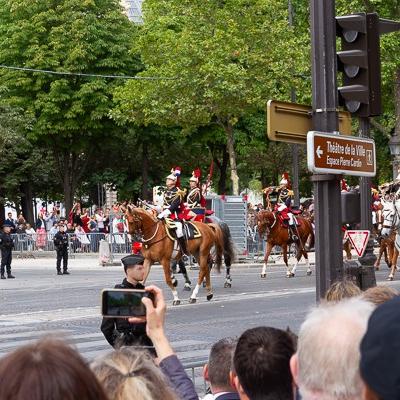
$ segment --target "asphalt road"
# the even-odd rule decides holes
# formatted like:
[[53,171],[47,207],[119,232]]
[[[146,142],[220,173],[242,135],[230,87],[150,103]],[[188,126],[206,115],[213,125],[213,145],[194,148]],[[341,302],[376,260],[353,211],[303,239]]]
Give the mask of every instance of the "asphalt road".
[[[101,289],[112,286],[123,279],[123,267],[98,267],[96,258],[75,259],[70,262],[71,276],[56,276],[55,271],[55,260],[46,258],[14,260],[13,269],[16,280],[0,280],[0,356],[19,346],[39,337],[52,333],[57,336],[62,335],[77,347],[81,354],[89,360],[110,350],[99,329],[101,319],[99,306]],[[297,332],[308,310],[315,305],[315,274],[306,277],[305,266],[301,264],[295,278],[286,279],[284,266],[276,265],[270,268],[266,279],[260,279],[261,263],[258,267],[243,265],[232,268],[233,287],[229,289],[223,287],[224,277],[213,272],[212,279],[214,290],[214,298],[209,303],[205,298],[205,289],[200,290],[198,303],[188,304],[189,292],[183,292],[183,278],[178,274],[180,296],[183,301],[181,305],[175,307],[169,306],[167,316],[167,334],[180,357],[185,363],[206,358],[211,344],[222,337],[239,335],[248,328],[263,325],[285,328],[289,326],[293,331]],[[148,281],[163,288],[169,304],[172,304],[172,295],[164,283],[161,267],[153,267]],[[386,282],[387,268],[383,267],[377,274],[378,282],[400,289],[400,281]],[[189,272],[193,283],[198,272],[193,270]]]

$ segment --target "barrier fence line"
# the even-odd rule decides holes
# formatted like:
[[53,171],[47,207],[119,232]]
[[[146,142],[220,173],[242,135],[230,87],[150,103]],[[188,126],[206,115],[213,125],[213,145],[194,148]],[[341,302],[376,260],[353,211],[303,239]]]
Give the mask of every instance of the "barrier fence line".
[[[116,254],[124,254],[131,253],[132,244],[132,240],[130,235],[126,233],[116,233],[112,234],[100,233],[68,233],[69,250],[70,254],[80,254],[99,253],[100,241],[108,241],[111,251]],[[35,233],[33,234],[12,234],[14,241],[14,251],[23,253],[28,252],[40,251],[47,252],[54,252],[56,249],[54,245],[54,234],[48,233]]]
[[[131,253],[132,245],[132,239],[130,234],[126,233],[87,233],[82,232],[78,233],[68,233],[69,249],[69,254],[98,254],[101,240],[105,240],[109,245],[111,254],[127,254]],[[48,233],[16,234],[12,234],[15,246],[14,251],[22,253],[27,253],[39,251],[48,252],[52,252],[56,251],[53,240],[55,234]],[[262,259],[265,251],[265,240],[261,239],[257,232],[252,231],[249,229],[246,236],[247,246],[247,253],[243,256],[252,260],[258,260]],[[272,254],[279,254],[281,249],[275,248]]]

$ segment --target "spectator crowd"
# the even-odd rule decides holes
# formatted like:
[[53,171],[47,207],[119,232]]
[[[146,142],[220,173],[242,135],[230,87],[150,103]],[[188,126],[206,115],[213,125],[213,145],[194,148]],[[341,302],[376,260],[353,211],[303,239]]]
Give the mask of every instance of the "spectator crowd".
[[36,220],[33,226],[27,221],[21,212],[15,219],[12,212],[8,212],[7,219],[3,222],[11,227],[11,232],[13,236],[15,244],[15,249],[21,251],[35,251],[54,250],[53,239],[58,230],[59,223],[64,223],[70,240],[70,251],[75,252],[98,252],[100,240],[108,238],[108,235],[112,234],[112,241],[115,245],[121,247],[121,252],[124,252],[125,248],[130,248],[130,239],[127,234],[127,230],[124,213],[120,209],[120,203],[115,203],[111,208],[95,206],[91,208],[85,208],[81,207],[80,203],[75,203],[68,217],[61,215],[60,208],[55,206],[49,212],[44,206],[39,210]]
[[[387,287],[376,287],[361,293],[350,280],[333,284],[326,296],[326,300],[309,312],[301,326],[298,337],[290,331],[268,326],[260,326],[246,330],[237,338],[225,337],[212,346],[208,361],[203,370],[204,379],[208,382],[210,389],[204,400],[298,400],[394,400],[400,398],[400,298],[395,290]],[[154,345],[156,355],[142,348],[132,347],[121,347],[87,365],[77,351],[59,339],[48,338],[23,346],[0,359],[0,399],[31,400],[194,400],[199,398],[194,386],[170,345],[165,332],[166,306],[162,291],[153,285],[145,288],[154,295],[153,301],[146,297],[142,300],[146,308],[146,317],[129,318],[130,323],[146,322],[146,333]]]

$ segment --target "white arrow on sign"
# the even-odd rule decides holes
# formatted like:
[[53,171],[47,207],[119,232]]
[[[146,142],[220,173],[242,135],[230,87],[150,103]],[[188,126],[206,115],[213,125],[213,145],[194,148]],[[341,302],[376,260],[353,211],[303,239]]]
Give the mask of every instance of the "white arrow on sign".
[[316,155],[317,153],[318,158],[322,158],[321,157],[323,153],[323,149],[322,151],[320,146],[318,146],[316,150]]

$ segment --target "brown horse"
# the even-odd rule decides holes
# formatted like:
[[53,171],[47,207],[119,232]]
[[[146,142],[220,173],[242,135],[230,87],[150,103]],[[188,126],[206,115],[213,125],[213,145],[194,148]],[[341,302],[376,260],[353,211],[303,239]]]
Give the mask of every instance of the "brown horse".
[[[142,253],[145,259],[145,267],[147,270],[144,281],[147,279],[151,266],[155,262],[160,262],[163,268],[166,282],[171,289],[174,296],[173,305],[179,305],[180,301],[176,287],[176,281],[171,271],[171,258],[180,259],[182,254],[174,248],[175,241],[168,236],[165,229],[165,223],[159,220],[152,214],[144,209],[128,206],[126,212],[129,234],[141,235],[143,244],[142,249]],[[207,292],[207,300],[211,300],[213,296],[211,285],[210,272],[208,261],[211,249],[215,244],[216,256],[216,262],[217,271],[220,272],[222,262],[223,246],[223,238],[221,230],[216,224],[206,224],[199,222],[194,222],[194,225],[200,230],[201,237],[187,241],[187,248],[190,254],[194,255],[200,267],[198,281],[189,299],[189,303],[195,303],[197,299],[197,295],[205,277]]]
[[261,278],[266,278],[266,272],[267,264],[271,251],[274,246],[279,246],[282,248],[283,258],[287,268],[287,277],[294,277],[298,263],[302,256],[305,258],[307,267],[307,275],[311,275],[312,271],[311,270],[305,245],[310,237],[310,248],[314,246],[314,235],[312,225],[310,221],[302,217],[296,216],[299,225],[296,233],[299,239],[296,243],[296,263],[292,269],[289,269],[287,253],[288,245],[291,243],[289,235],[288,228],[284,227],[281,223],[276,212],[266,211],[260,211],[257,217],[258,230],[261,236],[266,236],[267,247],[264,259],[264,263],[261,275]]

